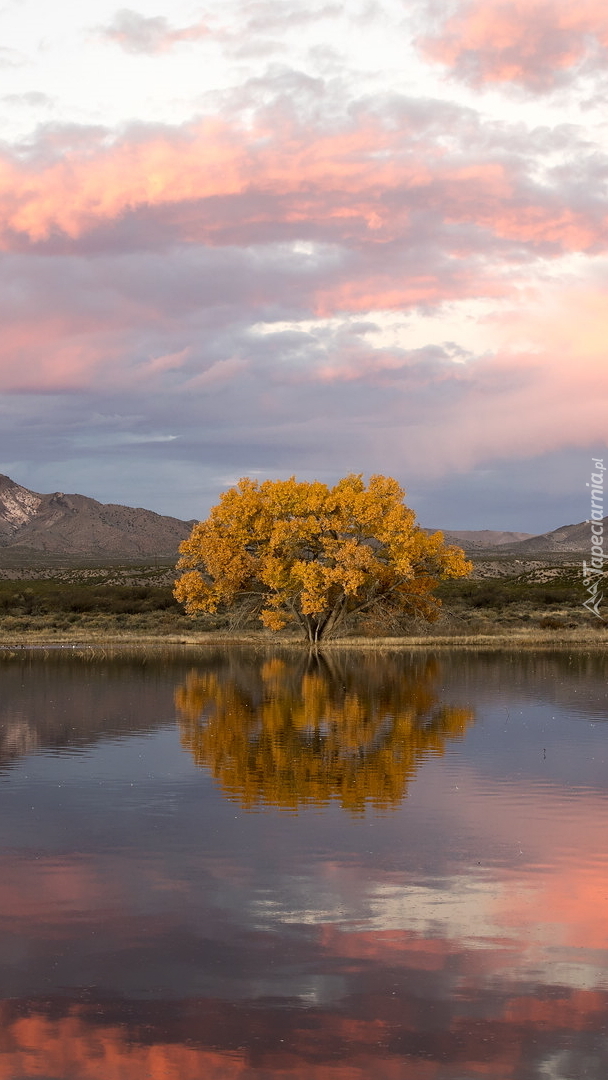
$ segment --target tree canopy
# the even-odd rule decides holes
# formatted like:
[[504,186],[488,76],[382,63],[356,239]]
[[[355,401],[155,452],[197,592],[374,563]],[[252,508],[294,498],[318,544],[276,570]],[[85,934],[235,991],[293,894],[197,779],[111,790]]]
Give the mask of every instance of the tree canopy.
[[366,486],[361,475],[351,474],[331,488],[320,482],[260,481],[244,478],[222,495],[206,520],[195,525],[190,536],[181,544],[178,570],[184,571],[175,584],[175,595],[190,615],[227,609],[245,598],[265,626],[276,631],[295,622],[312,644],[338,632],[349,615],[374,611],[415,615],[432,620],[441,604],[432,594],[440,579],[467,575],[471,568],[460,548],[446,545],[440,531],[428,536],[416,523],[414,512],[404,504],[404,492],[396,480],[376,474]]
[[422,762],[430,756],[443,754],[447,742],[462,737],[475,718],[470,709],[449,704],[440,697],[441,669],[434,659],[426,657],[411,659],[364,654],[353,657],[320,652],[313,661],[300,657],[258,659],[235,670],[227,664],[192,671],[175,693],[182,740],[198,766],[208,768],[226,793],[249,809],[266,804],[290,811],[304,804],[324,805],[333,800],[349,811],[361,812],[369,804],[383,809],[398,805]]

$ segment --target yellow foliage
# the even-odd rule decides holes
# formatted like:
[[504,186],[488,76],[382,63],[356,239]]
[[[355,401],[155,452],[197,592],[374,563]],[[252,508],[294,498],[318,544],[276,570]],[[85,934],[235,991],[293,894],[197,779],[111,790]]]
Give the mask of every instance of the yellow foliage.
[[240,480],[237,486],[223,493],[207,520],[196,525],[180,548],[179,570],[185,571],[175,584],[175,594],[190,615],[232,605],[244,595],[259,597],[259,617],[265,626],[278,630],[294,619],[312,643],[336,632],[347,616],[384,603],[391,610],[432,617],[439,603],[431,595],[440,578],[464,576],[472,569],[460,548],[445,545],[441,532],[428,536],[416,525],[414,512],[403,503],[404,492],[394,479],[372,475],[366,488],[362,476],[352,474],[331,488],[319,482],[269,481]]
[[183,742],[198,765],[209,769],[227,793],[248,808],[268,804],[292,810],[305,803],[324,804],[333,799],[354,812],[363,810],[367,804],[388,808],[403,800],[409,782],[428,755],[442,754],[447,740],[462,737],[473,719],[473,711],[441,702],[437,695],[440,671],[436,662],[427,658],[404,663],[403,658],[358,655],[355,661],[317,653],[317,661],[270,659],[241,670],[193,670],[175,694]]

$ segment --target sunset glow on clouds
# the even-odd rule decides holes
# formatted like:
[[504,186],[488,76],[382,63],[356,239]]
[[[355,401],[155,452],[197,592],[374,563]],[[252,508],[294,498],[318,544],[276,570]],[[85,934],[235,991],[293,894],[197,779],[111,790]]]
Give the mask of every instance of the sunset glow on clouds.
[[574,5],[565,0],[474,0],[468,3],[464,1],[439,24],[439,29],[424,40],[422,46],[429,56],[455,70],[456,74],[478,85],[484,82],[520,84],[532,92],[548,91],[584,69],[585,65],[598,69],[608,67],[608,12],[601,0],[585,0]]
[[[244,474],[332,478],[347,470],[396,474],[434,524],[546,529],[584,517],[584,482],[547,493],[547,470],[564,455],[586,475],[588,456],[604,447],[608,376],[604,358],[608,225],[608,145],[601,105],[608,53],[608,20],[597,0],[570,7],[560,0],[445,3],[318,4],[304,10],[290,0],[193,6],[115,8],[104,0],[51,13],[37,0],[0,14],[5,46],[0,181],[0,417],[0,469],[35,490],[69,489],[190,517],[204,512],[224,485]],[[491,494],[508,483],[538,509],[514,521]],[[460,520],[447,519],[442,491],[460,484]]]

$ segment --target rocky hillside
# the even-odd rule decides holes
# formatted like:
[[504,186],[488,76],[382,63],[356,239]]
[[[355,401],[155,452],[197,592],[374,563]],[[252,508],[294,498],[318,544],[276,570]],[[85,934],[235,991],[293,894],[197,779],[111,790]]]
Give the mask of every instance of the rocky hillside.
[[94,558],[108,558],[127,559],[175,557],[179,543],[190,533],[193,522],[157,514],[148,510],[113,504],[103,504],[82,495],[61,493],[41,494],[28,490],[0,473],[0,564],[3,552],[25,552]]
[[[578,553],[589,551],[591,543],[590,534],[590,525],[587,521],[561,527],[548,533],[537,535],[514,544],[501,545],[498,550],[511,552],[520,555],[532,555],[536,553],[565,553],[569,552]],[[603,519],[605,533],[608,529],[608,516]]]
[[[576,524],[563,526],[550,532],[538,535],[514,532],[505,532],[486,530],[442,530],[446,542],[459,545],[471,555],[479,554],[502,556],[512,555],[523,558],[551,554],[555,555],[573,553],[582,554],[590,549],[590,523],[583,522]],[[604,518],[604,531],[608,533],[608,518]],[[436,530],[425,530],[431,532]]]
[[534,537],[532,533],[485,530],[442,530],[446,541],[451,544],[459,545],[467,551],[485,550],[503,545],[516,543]]

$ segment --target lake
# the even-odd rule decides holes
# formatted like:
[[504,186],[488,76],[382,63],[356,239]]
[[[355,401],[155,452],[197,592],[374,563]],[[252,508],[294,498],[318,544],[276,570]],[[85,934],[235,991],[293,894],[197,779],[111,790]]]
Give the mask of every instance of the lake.
[[0,658],[0,1080],[559,1080],[603,1080],[608,1074],[608,660],[600,653],[431,653],[328,650],[316,657],[297,651],[215,649],[100,657],[83,650],[5,652]]

